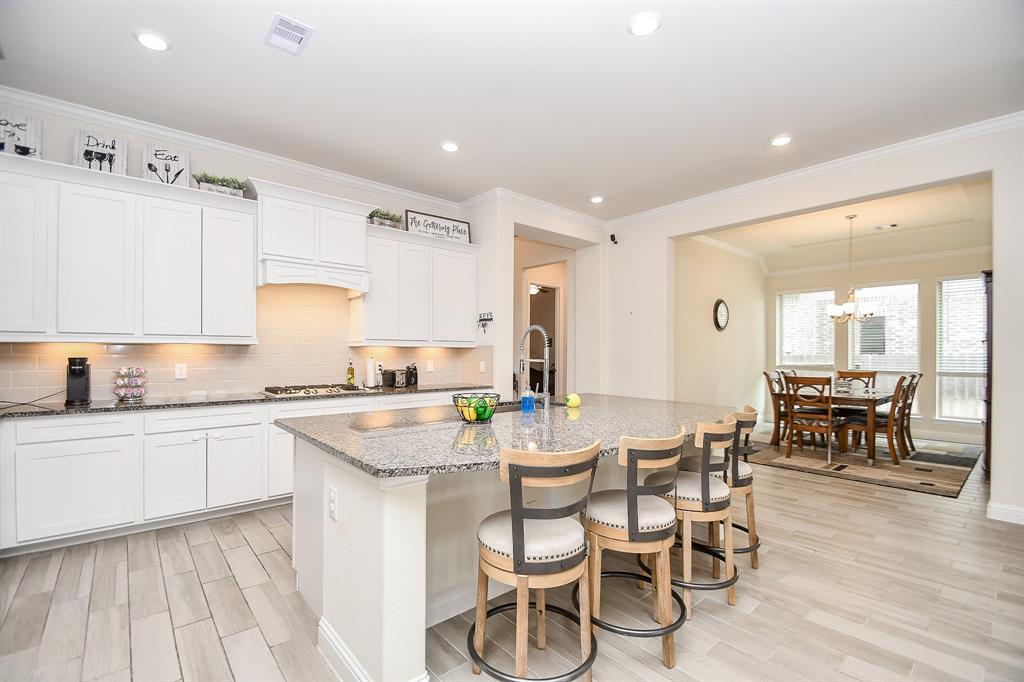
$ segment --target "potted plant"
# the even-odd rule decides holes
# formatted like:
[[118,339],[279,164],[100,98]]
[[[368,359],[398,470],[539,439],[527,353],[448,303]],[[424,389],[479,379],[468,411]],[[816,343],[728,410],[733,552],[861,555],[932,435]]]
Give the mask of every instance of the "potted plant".
[[241,197],[246,187],[246,182],[237,178],[217,176],[204,172],[192,176],[198,184],[199,189],[227,195]]
[[402,230],[403,216],[400,214],[381,209],[375,209],[368,214],[368,223],[375,225],[383,226]]

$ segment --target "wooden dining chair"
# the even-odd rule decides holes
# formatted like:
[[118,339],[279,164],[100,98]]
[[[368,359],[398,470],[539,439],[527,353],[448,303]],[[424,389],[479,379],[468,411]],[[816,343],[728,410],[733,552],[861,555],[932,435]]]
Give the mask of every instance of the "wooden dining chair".
[[784,375],[778,370],[762,372],[768,388],[773,414],[774,427],[770,442],[771,445],[776,446],[786,437],[788,426],[786,422],[787,417],[785,403],[785,382]]
[[835,375],[839,379],[846,379],[850,380],[851,386],[855,388],[872,389],[876,387],[877,371],[855,370],[838,370]]
[[832,377],[791,376],[786,378],[786,397],[789,416],[789,432],[786,457],[791,457],[794,436],[798,433],[799,449],[803,450],[803,433],[812,433],[812,444],[814,434],[823,435],[827,441],[827,460],[831,465],[832,434],[837,436],[840,452],[845,452],[847,439],[846,420],[834,411],[832,399]]
[[907,391],[907,403],[902,415],[902,422],[900,430],[900,435],[905,444],[906,449],[910,452],[916,452],[916,447],[912,439],[911,426],[911,419],[913,408],[913,404],[915,399],[918,386],[923,374],[918,372],[912,374],[908,382]]
[[[885,429],[889,451],[893,464],[899,464],[897,447],[904,458],[908,458],[910,454],[902,435],[902,430],[909,392],[906,387],[912,376],[900,376],[894,389],[893,398],[886,413],[878,413],[875,417],[875,425],[876,431],[881,428]],[[847,429],[853,434],[853,448],[859,447],[861,433],[867,434],[867,414],[851,414],[846,417]]]

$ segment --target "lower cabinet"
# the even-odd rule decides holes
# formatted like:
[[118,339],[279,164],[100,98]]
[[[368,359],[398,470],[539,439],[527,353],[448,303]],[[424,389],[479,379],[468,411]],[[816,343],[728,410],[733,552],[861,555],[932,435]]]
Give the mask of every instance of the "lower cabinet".
[[146,436],[144,443],[143,469],[144,487],[144,518],[147,520],[205,509],[207,500],[207,445],[205,432],[184,432]]
[[272,497],[292,493],[293,485],[294,436],[271,423],[268,427],[268,496]]
[[128,436],[43,443],[19,446],[16,451],[16,495],[17,541],[21,542],[75,532],[98,529],[134,522],[133,470],[136,451],[135,439]]
[[206,500],[208,508],[256,500],[263,498],[263,426],[247,426],[221,429],[207,432],[207,493]]

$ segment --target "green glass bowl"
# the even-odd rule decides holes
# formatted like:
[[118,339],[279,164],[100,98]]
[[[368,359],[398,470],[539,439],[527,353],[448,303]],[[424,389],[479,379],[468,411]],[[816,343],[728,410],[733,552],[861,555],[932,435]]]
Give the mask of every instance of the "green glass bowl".
[[490,393],[458,393],[453,396],[453,403],[460,417],[467,423],[490,422],[500,398],[500,394]]

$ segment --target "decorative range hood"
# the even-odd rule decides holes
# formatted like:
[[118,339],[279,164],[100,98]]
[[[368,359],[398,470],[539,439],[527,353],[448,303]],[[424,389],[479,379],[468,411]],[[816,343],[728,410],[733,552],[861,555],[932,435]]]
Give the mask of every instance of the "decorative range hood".
[[250,177],[246,197],[258,200],[258,284],[312,283],[340,287],[362,292],[369,290],[369,273],[366,267],[366,217],[376,206]]

